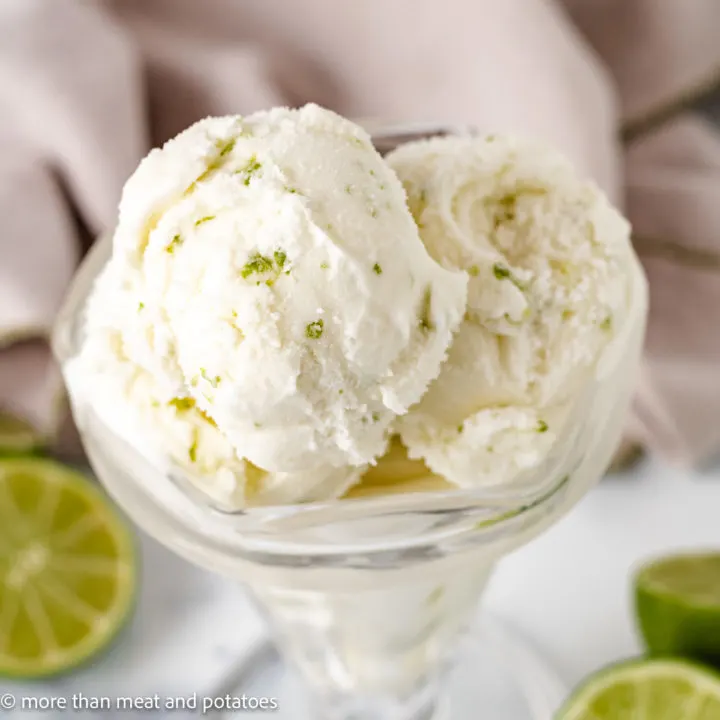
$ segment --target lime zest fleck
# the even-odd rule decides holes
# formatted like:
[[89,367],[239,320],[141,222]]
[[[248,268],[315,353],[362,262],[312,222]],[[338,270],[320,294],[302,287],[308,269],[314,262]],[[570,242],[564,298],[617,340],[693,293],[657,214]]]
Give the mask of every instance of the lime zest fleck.
[[378,212],[377,208],[371,208],[370,211],[370,216],[373,218],[377,218],[378,214]]
[[228,154],[234,149],[236,142],[236,138],[231,138],[231,139],[219,147],[219,157],[223,157]]
[[171,254],[174,253],[176,247],[183,244],[183,237],[178,233],[175,234],[170,243],[166,246],[165,251]]
[[261,168],[262,164],[258,162],[257,157],[254,153],[244,167],[236,171],[234,173],[244,175],[243,182],[245,186],[249,186],[251,180]]
[[[254,274],[260,275],[271,272],[275,273],[273,277],[263,280],[257,280],[256,285],[260,285],[262,281],[268,286],[272,286],[279,276],[287,264],[287,254],[281,249],[273,251],[273,258],[263,255],[256,251],[250,255],[248,261],[241,269],[240,273],[242,278],[246,279]],[[289,268],[284,274],[289,274]]]
[[352,187],[350,184],[346,184],[344,188],[345,193],[349,195],[352,194]]
[[457,427],[457,431],[458,433],[462,433],[464,429],[464,423],[460,423]]
[[527,316],[528,309],[526,308],[523,312],[523,319],[518,320],[514,320],[510,314],[511,313],[504,313],[503,318],[508,324],[515,327],[519,327],[523,325],[523,321]]
[[251,254],[248,261],[241,270],[241,276],[245,279],[251,275],[256,273],[259,274],[270,271],[273,267],[273,263],[271,259],[257,252]]
[[323,269],[327,269],[329,268],[329,264],[324,262],[320,264],[320,268]]
[[285,185],[287,186],[284,186],[285,191],[291,194],[299,194],[299,192],[296,188],[289,186]]
[[379,421],[380,417],[379,413],[377,412],[373,412],[371,416],[373,422],[375,423]]
[[536,429],[536,432],[540,433],[544,433],[548,431],[549,427],[546,421],[540,419],[538,422]]
[[493,267],[493,272],[495,277],[500,280],[510,278],[510,270],[506,267],[496,262]]
[[216,216],[214,215],[209,215],[201,218],[196,221],[195,224],[196,227],[200,225],[210,221],[216,218]]
[[493,273],[496,279],[501,280],[507,279],[520,290],[523,291],[525,286],[515,277],[508,267],[500,263],[495,263],[493,266]]
[[324,322],[321,318],[317,320],[312,322],[307,325],[305,331],[305,335],[310,339],[319,339],[322,335],[324,331]]
[[611,331],[613,326],[613,319],[612,315],[608,315],[600,324],[601,330],[606,331]]
[[478,276],[480,271],[478,266],[476,265],[472,265],[468,270],[468,274],[472,277],[476,277]]
[[210,384],[213,388],[217,388],[217,387],[221,381],[221,377],[217,375],[213,377],[209,376],[205,368],[200,368],[201,376],[204,380]]
[[276,250],[274,253],[275,262],[280,270],[282,270],[287,260],[287,256],[285,252],[281,250]]
[[217,425],[213,418],[207,414],[203,409],[197,408],[198,415],[206,422],[217,429]]
[[432,306],[432,286],[428,285],[423,292],[422,302],[420,311],[419,326],[422,331],[427,332],[433,331],[435,328],[431,315]]
[[138,303],[138,311],[142,311],[144,309],[145,305],[142,301]]
[[381,275],[383,271],[382,272],[382,267],[377,263],[376,262],[373,266],[373,272],[378,275]]
[[198,437],[198,432],[197,428],[193,428],[192,435],[192,442],[188,450],[188,454],[190,462],[195,463],[197,460],[197,454],[199,438]]
[[408,207],[418,229],[423,229],[425,225],[421,222],[421,218],[428,206],[427,190],[423,187],[416,196],[410,184],[404,185],[408,202]]
[[501,216],[495,220],[496,227],[504,221],[507,222],[511,222],[515,220],[516,216],[516,205],[518,197],[517,193],[509,193],[498,199],[498,204],[501,211]]
[[375,172],[373,169],[370,169],[369,172],[370,175],[374,177],[376,173]]
[[175,408],[179,412],[183,412],[188,411],[194,408],[196,404],[196,402],[193,398],[189,397],[176,397],[171,399],[168,403],[168,405]]

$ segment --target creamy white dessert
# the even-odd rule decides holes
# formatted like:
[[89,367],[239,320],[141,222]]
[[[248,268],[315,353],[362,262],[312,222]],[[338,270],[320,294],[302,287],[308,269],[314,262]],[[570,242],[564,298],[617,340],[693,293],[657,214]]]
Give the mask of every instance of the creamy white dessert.
[[628,313],[633,275],[629,225],[594,184],[578,178],[570,164],[553,150],[538,144],[501,135],[484,138],[439,138],[402,146],[386,158],[403,183],[424,244],[435,260],[448,269],[465,271],[470,277],[467,309],[441,372],[419,404],[399,420],[398,429],[411,458],[422,458],[432,470],[460,488],[506,482],[543,460],[562,427],[570,403],[590,377],[600,355]]
[[155,462],[177,465],[201,489],[232,508],[507,483],[540,463],[558,438],[573,402],[628,312],[633,259],[627,223],[593,184],[577,177],[571,166],[551,149],[511,137],[441,138],[402,146],[384,160],[360,127],[314,104],[298,110],[276,109],[246,117],[207,118],[145,158],[124,189],[111,257],[89,298],[83,349],[65,370],[71,392],[89,400],[96,413]]
[[88,302],[85,346],[67,370],[71,391],[90,398],[94,409],[150,455],[172,459],[213,496],[235,505],[294,502],[339,497],[386,448],[391,424],[419,400],[437,374],[466,305],[467,275],[441,268],[422,245],[401,185],[360,127],[316,105],[297,110],[277,109],[245,117],[207,118],[147,156],[124,188],[111,258]]

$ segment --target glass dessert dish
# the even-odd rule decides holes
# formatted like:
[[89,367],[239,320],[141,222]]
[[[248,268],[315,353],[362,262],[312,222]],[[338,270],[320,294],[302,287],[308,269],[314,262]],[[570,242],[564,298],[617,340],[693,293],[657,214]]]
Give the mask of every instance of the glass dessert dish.
[[[93,467],[111,495],[140,527],[184,558],[243,583],[267,619],[276,653],[266,647],[246,660],[222,693],[277,699],[276,717],[321,720],[431,720],[494,717],[492,690],[508,680],[519,697],[512,718],[549,718],[564,691],[523,644],[484,619],[472,629],[479,599],[496,562],[552,525],[590,489],[607,467],[619,440],[642,348],[647,300],[645,279],[637,261],[632,260],[630,309],[568,413],[563,432],[541,465],[503,485],[466,490],[384,494],[330,502],[256,508],[231,512],[217,507],[178,472],[161,471],[100,420],[90,404],[71,398],[74,416]],[[84,307],[93,282],[110,255],[109,237],[95,244],[78,273],[59,316],[53,339],[54,352],[62,366],[76,355],[82,343]],[[379,148],[391,148],[394,138],[416,137],[416,132],[373,134]]]

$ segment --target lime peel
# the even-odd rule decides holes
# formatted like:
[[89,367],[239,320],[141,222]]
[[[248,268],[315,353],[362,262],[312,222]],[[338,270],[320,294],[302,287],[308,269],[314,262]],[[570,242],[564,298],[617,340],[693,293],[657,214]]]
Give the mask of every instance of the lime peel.
[[636,720],[696,720],[720,717],[720,675],[701,665],[680,659],[650,659],[625,661],[605,668],[594,674],[577,689],[555,716],[555,720],[616,720],[621,717]]

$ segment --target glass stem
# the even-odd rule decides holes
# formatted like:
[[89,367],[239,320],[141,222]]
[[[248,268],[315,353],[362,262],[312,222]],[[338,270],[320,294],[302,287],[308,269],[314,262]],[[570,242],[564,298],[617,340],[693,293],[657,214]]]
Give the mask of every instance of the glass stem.
[[446,557],[409,567],[353,570],[337,569],[276,573],[273,582],[253,583],[251,590],[269,622],[279,651],[301,678],[314,701],[313,716],[319,720],[441,720],[442,679],[460,633],[471,621],[491,569],[473,554]]

